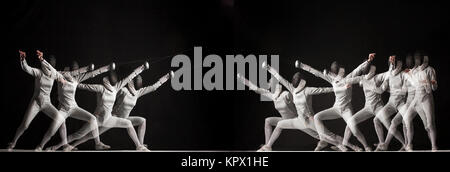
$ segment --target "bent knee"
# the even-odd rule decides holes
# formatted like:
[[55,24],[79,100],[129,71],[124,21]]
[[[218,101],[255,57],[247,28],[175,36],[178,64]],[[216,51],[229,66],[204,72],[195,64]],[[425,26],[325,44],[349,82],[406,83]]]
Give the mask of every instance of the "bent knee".
[[123,124],[128,128],[132,127],[130,128],[134,127],[133,126],[131,121],[130,120],[127,120],[123,121]]
[[146,119],[144,118],[140,118],[139,123],[140,125],[145,124],[146,124]]
[[272,118],[265,118],[265,125],[270,126],[268,125],[272,125],[273,122]]
[[283,128],[279,126],[276,126],[274,130],[275,131],[279,131],[283,130]]

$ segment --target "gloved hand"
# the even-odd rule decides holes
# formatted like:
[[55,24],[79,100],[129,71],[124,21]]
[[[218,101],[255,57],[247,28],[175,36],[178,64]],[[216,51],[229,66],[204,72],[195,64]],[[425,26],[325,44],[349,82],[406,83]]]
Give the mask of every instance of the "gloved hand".
[[19,56],[21,61],[23,61],[26,57],[26,53],[23,51],[19,50]]

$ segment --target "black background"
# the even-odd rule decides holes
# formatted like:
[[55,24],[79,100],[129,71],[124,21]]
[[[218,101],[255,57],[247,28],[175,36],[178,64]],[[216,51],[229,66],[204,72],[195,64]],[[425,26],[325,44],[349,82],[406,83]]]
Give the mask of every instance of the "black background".
[[[290,1],[234,1],[230,0],[178,1],[171,0],[151,1],[107,1],[103,2],[79,1],[33,1],[17,1],[8,8],[6,41],[7,48],[2,65],[2,113],[0,146],[5,147],[12,138],[23,117],[26,108],[33,93],[33,79],[20,69],[17,49],[26,50],[29,65],[39,67],[34,51],[38,49],[43,50],[45,55],[54,54],[57,58],[57,69],[61,70],[75,60],[84,65],[91,63],[101,66],[113,61],[119,63],[148,59],[152,61],[176,55],[183,52],[193,58],[193,46],[203,46],[203,54],[218,54],[225,60],[225,54],[280,55],[280,73],[288,79],[297,71],[292,63],[297,59],[318,69],[328,68],[332,60],[337,60],[349,70],[357,66],[372,52],[378,53],[374,62],[379,72],[387,70],[387,57],[393,53],[403,59],[406,54],[419,49],[429,52],[431,59],[430,64],[437,70],[439,89],[434,93],[436,105],[436,123],[438,131],[438,144],[441,149],[450,149],[449,119],[446,109],[448,98],[448,65],[449,15],[445,4],[432,1],[418,3],[406,1],[335,2],[317,1],[312,2]],[[168,83],[155,92],[140,99],[132,114],[147,117],[146,143],[154,150],[255,150],[264,142],[264,118],[278,115],[271,102],[260,102],[258,95],[250,91],[173,91]],[[300,131],[285,129],[274,146],[274,150],[311,150],[315,147],[316,141]],[[40,113],[18,142],[17,148],[28,149],[34,148],[40,141],[50,122],[49,118]],[[101,136],[102,140],[116,149],[134,149],[133,143],[124,129],[113,129]],[[152,84],[170,69],[170,57],[152,65],[150,70],[143,73],[144,84]],[[430,145],[422,124],[417,117],[415,125],[414,145],[416,149],[429,149]],[[76,99],[80,107],[92,112],[96,105],[93,93],[78,90]],[[332,106],[334,99],[332,94],[314,96],[313,105],[316,112]],[[372,120],[359,124],[369,143],[377,142]],[[353,100],[355,112],[364,106],[363,90],[355,86]],[[326,121],[331,130],[342,135],[345,124],[342,120]],[[308,86],[330,86],[324,81],[304,73]],[[80,127],[84,123],[68,118],[68,134]],[[118,66],[119,75],[125,75],[140,63]],[[93,141],[80,146],[81,149],[93,149]],[[100,83],[102,77],[96,77],[87,83]],[[56,85],[52,94],[53,102],[56,106]],[[59,135],[48,144],[59,141]],[[394,141],[393,148],[399,148],[398,143]],[[358,143],[353,137],[351,142]]]

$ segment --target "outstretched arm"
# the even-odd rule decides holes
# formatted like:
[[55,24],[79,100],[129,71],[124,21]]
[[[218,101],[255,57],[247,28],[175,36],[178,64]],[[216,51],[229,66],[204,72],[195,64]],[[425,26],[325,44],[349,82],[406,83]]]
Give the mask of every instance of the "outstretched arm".
[[319,77],[325,80],[330,83],[332,83],[332,78],[328,75],[326,75],[319,71],[306,64],[302,63],[297,60],[295,63],[295,65],[296,67],[306,71],[316,76],[317,77]]
[[147,94],[156,90],[157,89],[166,82],[174,75],[173,71],[171,71],[165,75],[158,80],[157,82],[150,86],[145,87],[138,90],[138,93],[139,97]]
[[144,70],[149,68],[149,66],[148,62],[144,62],[146,63],[142,65],[137,68],[129,75],[125,78],[120,81],[116,84],[116,89],[119,90],[125,86],[129,82],[143,71],[144,71]]
[[19,54],[20,62],[22,70],[23,70],[27,73],[35,77],[39,75],[41,71],[39,69],[33,68],[29,66],[28,65],[25,59],[26,57],[26,53],[23,51],[19,50]]
[[237,74],[237,79],[243,83],[245,85],[249,87],[249,89],[255,91],[257,93],[265,96],[271,98],[273,97],[273,95],[269,90],[257,87],[257,86],[239,74]]
[[306,87],[305,91],[307,95],[315,95],[327,93],[331,93],[333,92],[333,88],[331,87]]
[[82,82],[86,80],[94,77],[101,74],[115,69],[115,64],[114,62],[109,65],[104,66],[97,69],[93,71],[85,73],[79,74],[81,75],[74,76],[78,82]]
[[361,64],[350,73],[346,76],[346,78],[350,78],[355,77],[361,75],[364,70],[368,67],[370,63],[375,57],[375,53],[371,53],[370,55],[369,53],[368,59],[364,62]]
[[265,62],[264,61],[262,65],[263,69],[265,69],[275,77],[275,79],[276,79],[292,93],[293,93],[295,88],[294,87],[291,83],[286,80],[280,75],[279,74],[275,69],[270,66]]
[[90,65],[82,67],[78,69],[70,71],[58,71],[62,74],[69,73],[72,77],[76,77],[77,76],[93,70],[95,66],[93,65],[95,64],[90,64]]
[[361,75],[363,70],[369,66],[369,62],[367,61],[366,61],[361,64],[350,73],[346,76],[346,78],[350,78],[355,77]]
[[104,86],[99,84],[85,84],[79,83],[81,84],[78,84],[77,88],[93,92],[102,92],[104,90]]

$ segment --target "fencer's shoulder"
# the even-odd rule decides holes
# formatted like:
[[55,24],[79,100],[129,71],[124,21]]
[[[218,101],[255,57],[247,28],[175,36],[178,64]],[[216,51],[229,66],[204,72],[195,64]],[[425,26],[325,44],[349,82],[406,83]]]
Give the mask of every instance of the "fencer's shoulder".
[[435,70],[432,66],[428,66],[425,70],[432,72],[435,72]]

